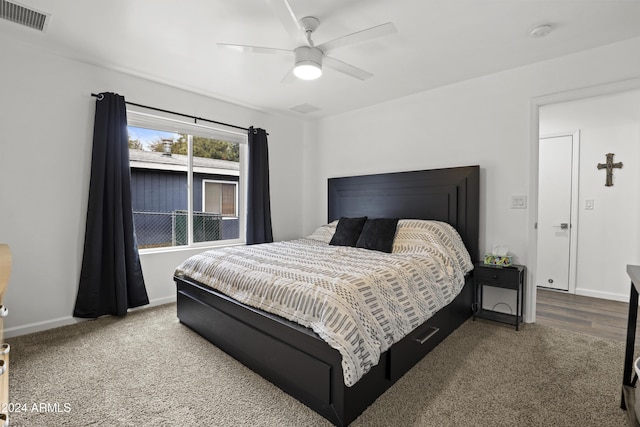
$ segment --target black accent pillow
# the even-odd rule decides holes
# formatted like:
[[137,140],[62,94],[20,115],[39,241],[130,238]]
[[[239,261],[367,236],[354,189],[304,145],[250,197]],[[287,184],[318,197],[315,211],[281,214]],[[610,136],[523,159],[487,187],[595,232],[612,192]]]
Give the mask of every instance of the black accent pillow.
[[388,253],[392,252],[396,232],[397,224],[400,218],[376,218],[372,219],[367,219],[355,247],[374,250]]
[[355,247],[361,232],[368,217],[364,217],[350,218],[342,217],[339,221],[334,235],[329,243],[330,245],[339,246],[348,246]]

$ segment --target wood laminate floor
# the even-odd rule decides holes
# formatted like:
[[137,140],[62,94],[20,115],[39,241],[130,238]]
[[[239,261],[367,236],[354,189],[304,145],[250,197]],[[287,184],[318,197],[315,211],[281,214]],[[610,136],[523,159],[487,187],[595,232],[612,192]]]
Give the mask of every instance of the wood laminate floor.
[[[628,309],[628,304],[626,303],[576,295],[563,292],[537,288],[537,300],[536,323],[560,328],[619,341],[624,341],[626,336]],[[636,338],[636,345],[640,344],[640,332]]]

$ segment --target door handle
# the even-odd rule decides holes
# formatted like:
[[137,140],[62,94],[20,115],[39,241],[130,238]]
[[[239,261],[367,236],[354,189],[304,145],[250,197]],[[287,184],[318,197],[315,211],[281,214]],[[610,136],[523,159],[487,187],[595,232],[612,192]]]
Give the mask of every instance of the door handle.
[[563,229],[561,230],[565,230],[569,229],[569,224],[567,223],[562,223],[558,225],[554,225],[553,227]]

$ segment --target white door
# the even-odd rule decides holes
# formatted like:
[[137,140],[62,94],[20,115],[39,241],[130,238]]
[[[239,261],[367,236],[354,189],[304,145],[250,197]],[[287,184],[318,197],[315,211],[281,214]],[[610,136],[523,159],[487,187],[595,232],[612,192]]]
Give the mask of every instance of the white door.
[[538,220],[537,270],[536,275],[537,286],[569,291],[569,278],[571,254],[571,213],[572,191],[573,136],[559,136],[540,139],[539,149]]

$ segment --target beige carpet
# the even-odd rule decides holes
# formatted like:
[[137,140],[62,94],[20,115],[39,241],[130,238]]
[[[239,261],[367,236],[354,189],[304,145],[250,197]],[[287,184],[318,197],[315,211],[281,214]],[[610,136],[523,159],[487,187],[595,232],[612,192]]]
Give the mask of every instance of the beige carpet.
[[[11,339],[10,399],[14,406],[10,421],[13,426],[328,426],[326,420],[234,360],[183,325],[176,318],[175,305],[168,305],[135,311],[123,318],[108,317],[54,330]],[[519,333],[507,325],[480,320],[467,322],[426,357],[359,417],[351,426],[625,426],[625,414],[619,407],[624,344],[537,325],[526,325]]]

